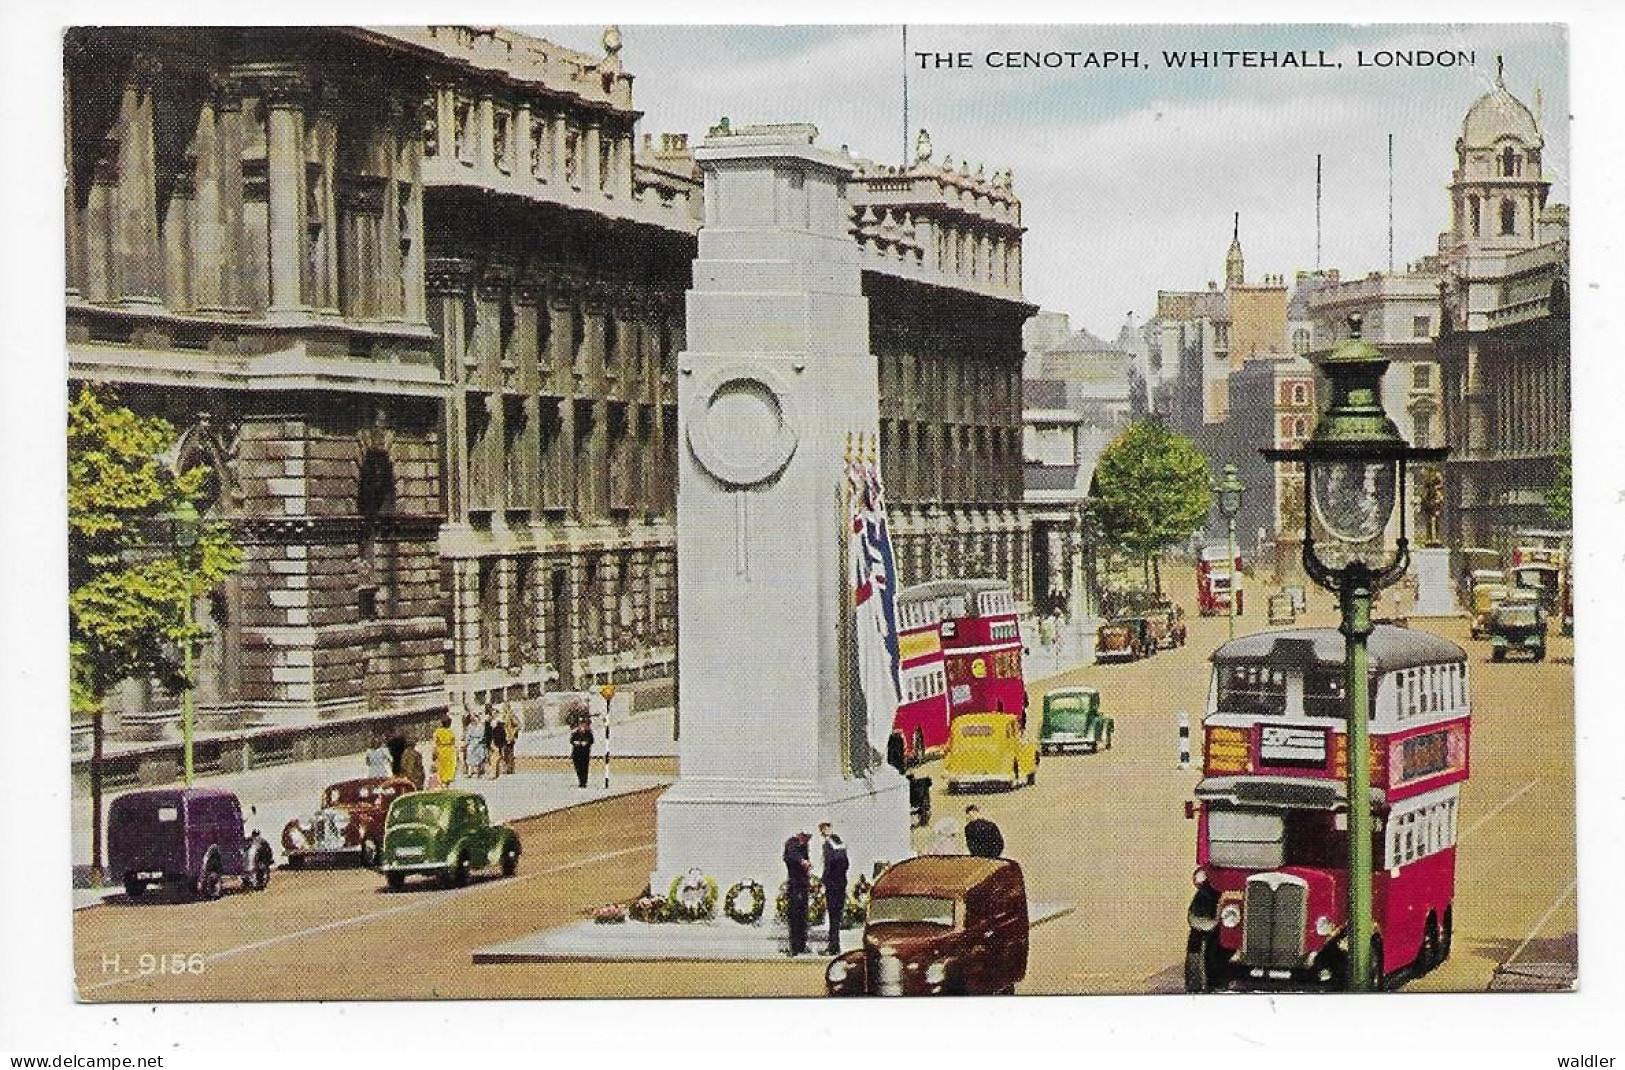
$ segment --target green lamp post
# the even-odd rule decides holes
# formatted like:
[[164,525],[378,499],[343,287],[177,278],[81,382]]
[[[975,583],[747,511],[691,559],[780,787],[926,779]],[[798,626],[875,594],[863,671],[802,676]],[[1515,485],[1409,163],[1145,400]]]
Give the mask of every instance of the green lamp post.
[[1235,565],[1237,553],[1235,534],[1235,522],[1241,508],[1242,496],[1247,487],[1238,479],[1235,464],[1225,464],[1222,478],[1213,488],[1221,515],[1225,518],[1227,526],[1227,545],[1228,555],[1226,568],[1230,575],[1230,587],[1228,601],[1228,616],[1229,638],[1234,639],[1237,604],[1240,594],[1240,574]]
[[1330,399],[1311,436],[1301,449],[1265,449],[1260,452],[1272,462],[1303,464],[1306,491],[1302,558],[1306,573],[1318,585],[1338,595],[1345,646],[1346,746],[1349,862],[1347,947],[1350,991],[1369,991],[1381,966],[1372,962],[1372,822],[1370,793],[1368,640],[1375,594],[1403,577],[1410,560],[1404,508],[1400,510],[1396,537],[1390,545],[1387,535],[1395,504],[1406,500],[1406,469],[1411,462],[1442,462],[1448,448],[1411,448],[1383,409],[1380,386],[1389,362],[1377,348],[1361,339],[1361,315],[1348,317],[1349,338],[1317,362],[1329,385]]
[[182,500],[171,514],[172,537],[181,564],[183,588],[182,599],[182,669],[185,682],[182,699],[183,784],[188,787],[192,786],[194,778],[194,726],[193,639],[194,613],[192,588],[193,556],[199,537],[200,516],[195,506],[190,500]]

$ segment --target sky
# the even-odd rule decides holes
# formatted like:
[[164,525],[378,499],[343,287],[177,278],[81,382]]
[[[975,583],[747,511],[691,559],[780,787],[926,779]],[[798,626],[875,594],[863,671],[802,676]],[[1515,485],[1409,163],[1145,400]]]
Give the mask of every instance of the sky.
[[[908,34],[909,145],[918,128],[928,128],[936,154],[997,170],[1012,167],[1025,221],[1024,282],[1027,299],[1103,336],[1114,337],[1130,310],[1141,323],[1153,309],[1157,289],[1199,289],[1220,280],[1236,211],[1250,281],[1315,267],[1315,156],[1323,155],[1321,265],[1355,276],[1388,266],[1387,136],[1394,134],[1394,262],[1397,269],[1431,252],[1449,221],[1448,186],[1462,119],[1472,102],[1494,84],[1497,53],[1505,57],[1506,87],[1533,109],[1539,88],[1552,201],[1568,200],[1568,82],[1566,30],[1560,25],[1437,25],[1091,26],[910,26]],[[901,26],[625,26],[623,56],[645,132],[686,131],[697,137],[725,114],[736,124],[810,120],[827,144],[879,162],[898,163],[903,152],[903,30]],[[1164,65],[1164,51],[1308,51],[1342,68],[1173,70]],[[1014,51],[1139,52],[1141,68],[1008,70],[987,67],[986,53]],[[1359,52],[1467,50],[1475,62],[1451,67],[1359,67]],[[584,52],[601,53],[599,25],[525,29]],[[971,68],[921,69],[915,52],[971,53]]]

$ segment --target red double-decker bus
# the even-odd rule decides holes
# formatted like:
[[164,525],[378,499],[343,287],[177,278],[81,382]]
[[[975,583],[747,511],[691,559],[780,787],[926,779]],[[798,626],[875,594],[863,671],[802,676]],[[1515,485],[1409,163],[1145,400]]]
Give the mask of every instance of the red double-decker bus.
[[903,589],[896,597],[895,606],[899,636],[900,702],[894,722],[894,731],[902,735],[907,763],[915,764],[925,760],[929,752],[941,749],[947,743],[949,722],[947,703],[947,689],[941,633],[941,599],[926,586]]
[[[1196,892],[1190,907],[1185,982],[1188,991],[1281,984],[1347,987],[1348,828],[1344,638],[1334,629],[1296,629],[1256,634],[1232,641],[1216,650],[1204,731],[1204,776],[1187,811],[1198,820]],[[1429,970],[1450,955],[1460,784],[1467,778],[1470,725],[1467,659],[1462,647],[1427,633],[1379,623],[1370,636],[1373,969],[1386,977]]]
[[918,761],[947,744],[949,724],[954,716],[975,712],[1010,712],[1025,724],[1025,689],[1018,607],[1009,584],[988,579],[954,579],[929,582],[904,589],[896,597],[902,694],[894,729],[902,734],[909,761]]

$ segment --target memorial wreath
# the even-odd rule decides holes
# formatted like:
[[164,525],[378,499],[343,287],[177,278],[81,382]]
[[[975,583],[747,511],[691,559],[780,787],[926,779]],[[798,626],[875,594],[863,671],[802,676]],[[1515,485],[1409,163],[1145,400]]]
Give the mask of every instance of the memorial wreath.
[[[814,925],[820,924],[825,920],[827,909],[827,902],[822,882],[817,876],[810,877],[807,913],[808,923]],[[786,922],[789,916],[788,895],[788,882],[782,882],[776,900],[776,916],[782,922]]]
[[718,888],[715,880],[703,874],[697,869],[690,869],[687,873],[674,877],[669,888],[667,899],[677,920],[684,921],[710,920],[714,915],[718,897]]
[[765,911],[766,898],[763,886],[754,880],[746,879],[733,884],[728,890],[723,902],[724,912],[730,919],[740,924],[753,925],[759,922]]

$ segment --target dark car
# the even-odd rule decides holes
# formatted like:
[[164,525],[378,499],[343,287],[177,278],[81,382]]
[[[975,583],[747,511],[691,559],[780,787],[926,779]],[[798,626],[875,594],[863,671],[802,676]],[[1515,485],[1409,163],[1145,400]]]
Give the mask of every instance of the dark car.
[[1186,644],[1188,631],[1182,606],[1166,601],[1152,603],[1145,611],[1144,615],[1155,649],[1172,649]]
[[826,970],[826,989],[829,995],[939,995],[1010,994],[1027,971],[1029,919],[1023,872],[1015,861],[958,855],[929,855],[906,860],[887,869],[876,881],[869,899],[862,947],[837,957]]
[[334,784],[325,789],[319,810],[289,822],[281,836],[288,865],[296,868],[311,859],[357,857],[366,866],[375,866],[379,859],[386,815],[395,798],[414,790],[412,782],[401,777],[379,777],[350,780]]
[[1490,618],[1489,632],[1492,645],[1492,661],[1502,661],[1514,653],[1527,655],[1535,661],[1542,661],[1545,657],[1548,625],[1546,616],[1539,604],[1532,600],[1503,601],[1494,610]]
[[191,898],[216,899],[222,894],[224,878],[235,878],[242,890],[260,890],[268,885],[272,863],[272,849],[256,830],[246,834],[237,795],[223,790],[202,788],[172,788],[129,793],[114,800],[109,810],[108,827],[109,872],[123,883],[129,897],[138,898],[153,886],[168,886]]
[[506,825],[492,824],[484,797],[455,789],[429,792],[415,792],[398,797],[391,806],[387,818],[380,867],[391,890],[401,890],[410,874],[438,877],[443,884],[456,887],[467,883],[472,870],[496,865],[503,876],[512,876],[517,870],[521,849],[519,836]]
[[1095,658],[1097,662],[1117,660],[1137,660],[1154,652],[1156,648],[1146,619],[1142,617],[1124,617],[1102,624],[1097,631]]

